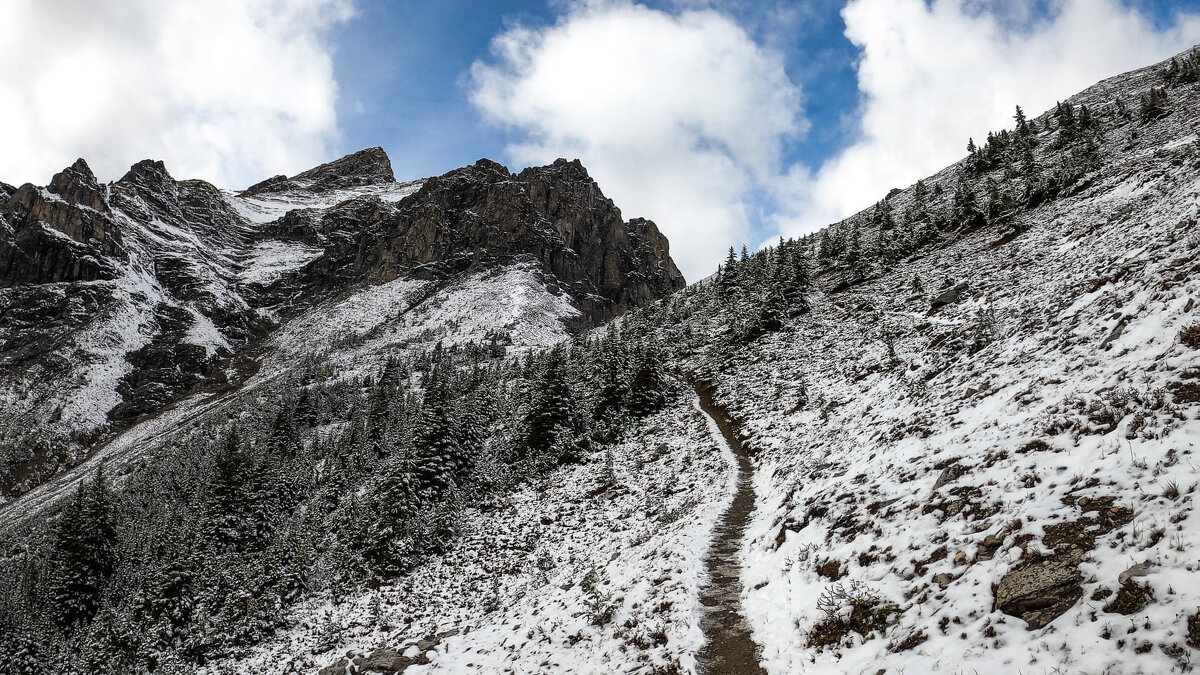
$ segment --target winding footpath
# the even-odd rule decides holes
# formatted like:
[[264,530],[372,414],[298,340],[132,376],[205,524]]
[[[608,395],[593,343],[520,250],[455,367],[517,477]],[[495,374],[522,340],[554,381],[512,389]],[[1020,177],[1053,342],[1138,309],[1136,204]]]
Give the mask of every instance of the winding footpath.
[[755,495],[752,484],[753,466],[747,451],[739,439],[727,412],[714,401],[712,386],[705,383],[693,383],[703,412],[713,419],[737,459],[738,467],[737,489],[734,499],[715,525],[713,543],[705,559],[709,582],[700,590],[700,600],[705,609],[700,624],[707,641],[697,655],[701,675],[767,675],[759,662],[759,647],[752,639],[748,625],[741,611],[740,597],[742,588],[739,553],[749,517],[754,507]]

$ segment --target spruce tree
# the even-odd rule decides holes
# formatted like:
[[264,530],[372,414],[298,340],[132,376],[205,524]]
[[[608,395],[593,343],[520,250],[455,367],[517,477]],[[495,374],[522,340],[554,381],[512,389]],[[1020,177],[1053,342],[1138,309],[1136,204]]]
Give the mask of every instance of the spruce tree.
[[629,401],[629,410],[636,416],[645,416],[657,411],[666,405],[668,399],[669,381],[665,374],[661,355],[656,345],[650,344],[642,346],[630,386]]
[[460,443],[460,437],[451,408],[447,368],[446,364],[438,364],[431,369],[425,382],[425,396],[412,443],[413,471],[419,493],[426,494],[432,499],[465,474],[468,467],[468,457]]
[[60,625],[67,626],[91,619],[96,614],[102,590],[116,563],[116,549],[117,535],[113,496],[101,466],[92,482],[82,481],[62,514],[56,526],[53,554],[57,567],[51,590],[56,618]]
[[587,446],[586,431],[579,408],[568,378],[561,348],[555,348],[547,354],[544,368],[533,388],[528,409],[523,420],[523,431],[520,446],[520,458],[534,461],[535,465],[546,466],[582,461]]
[[261,468],[241,439],[239,432],[234,428],[230,432],[213,459],[213,472],[208,485],[205,519],[202,528],[207,540],[222,548],[243,551],[259,551],[266,541],[271,529],[271,515],[268,508],[269,497]]

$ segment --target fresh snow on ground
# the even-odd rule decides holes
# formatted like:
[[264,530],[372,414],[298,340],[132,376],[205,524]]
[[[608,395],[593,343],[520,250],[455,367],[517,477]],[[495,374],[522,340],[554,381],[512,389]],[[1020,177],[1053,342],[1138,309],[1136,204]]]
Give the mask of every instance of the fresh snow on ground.
[[[501,500],[486,511],[468,512],[451,554],[429,560],[393,585],[335,598],[321,597],[300,605],[293,615],[296,626],[236,663],[243,673],[310,673],[347,655],[362,655],[384,647],[403,653],[425,639],[429,664],[409,666],[405,673],[515,672],[520,673],[650,673],[673,666],[694,673],[695,655],[702,643],[698,589],[703,580],[703,561],[713,524],[732,497],[736,475],[734,457],[717,430],[690,395],[640,425],[629,440],[612,448],[612,482],[606,481],[606,460],[563,468]],[[592,620],[609,609],[612,617],[600,626]]]
[[268,285],[288,272],[294,271],[322,255],[323,249],[305,245],[301,243],[275,240],[257,242],[249,252],[238,277],[239,281],[247,284],[254,283]]
[[399,278],[386,283],[366,287],[338,301],[318,306],[288,322],[270,342],[274,348],[263,370],[269,372],[290,367],[295,359],[306,354],[326,353],[347,372],[368,372],[379,365],[390,351],[408,348],[418,350],[434,346],[486,341],[492,334],[504,337],[516,351],[553,345],[567,337],[566,322],[580,315],[565,294],[550,292],[540,278],[536,263],[518,262],[507,266],[465,276],[446,283]]
[[[1144,144],[1081,193],[1028,214],[1033,227],[1009,243],[998,243],[995,230],[984,230],[919,258],[880,279],[815,299],[815,308],[796,328],[771,335],[718,369],[719,399],[745,424],[757,456],[757,503],[744,548],[744,606],[769,673],[943,672],[948,673],[1169,673],[1191,669],[1186,620],[1200,608],[1200,523],[1192,504],[1200,478],[1200,421],[1195,403],[1200,352],[1179,342],[1180,329],[1200,322],[1200,270],[1196,265],[1200,195],[1193,151],[1168,141],[1156,147],[1152,128],[1141,130]],[[1053,553],[1046,540],[1077,529],[1083,597],[1049,625],[1035,630],[994,608],[995,584],[1033,555]],[[820,651],[806,646],[810,630],[824,617],[817,600],[834,588],[855,585],[895,604],[900,611],[884,635]],[[1111,608],[1122,572],[1145,561],[1152,600],[1128,615]],[[912,292],[914,274],[935,294],[963,281],[969,286],[968,298],[930,314],[929,296]],[[1107,530],[1098,516],[1127,522]],[[975,354],[962,346],[978,339]]]
[[368,196],[374,196],[386,202],[397,202],[419,190],[424,180],[358,186],[350,189],[315,192],[304,190],[293,190],[249,196],[230,190],[223,190],[223,196],[239,215],[254,224],[263,224],[276,220],[294,209],[326,209],[353,198]]

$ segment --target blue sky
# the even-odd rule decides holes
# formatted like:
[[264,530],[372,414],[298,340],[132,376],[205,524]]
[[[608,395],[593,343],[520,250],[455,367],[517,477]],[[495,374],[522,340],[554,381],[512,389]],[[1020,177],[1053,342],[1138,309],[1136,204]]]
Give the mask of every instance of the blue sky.
[[[398,177],[433,176],[483,157],[504,161],[509,135],[495,125],[487,124],[470,104],[466,76],[475,60],[488,60],[490,41],[511,25],[550,26],[562,15],[563,2],[492,0],[446,0],[435,3],[406,1],[368,0],[357,3],[357,16],[337,28],[332,37],[335,73],[339,88],[338,113],[343,125],[339,146],[344,153],[379,144],[388,150]],[[788,74],[806,90],[805,112],[814,123],[811,135],[788,144],[788,159],[818,165],[854,135],[853,115],[858,99],[854,65],[858,51],[845,36],[840,11],[845,2],[831,0],[797,3],[796,14],[788,25],[762,25],[772,17],[761,11],[758,2],[722,3],[722,7],[759,40],[785,55]],[[677,2],[645,2],[647,6],[669,11],[677,9]],[[793,28],[787,41],[776,36]]]
[[[521,112],[539,94],[529,91],[491,109],[472,98],[483,88],[472,69],[483,65],[512,87],[538,78],[489,50],[494,41],[519,29],[536,36],[523,38],[527,57],[554,59],[549,48],[539,55],[539,40],[571,34],[568,26],[582,25],[615,6],[628,8],[629,3],[511,2],[506,1],[421,3],[365,0],[357,5],[357,15],[333,32],[333,60],[339,92],[340,149],[346,152],[377,143],[388,151],[399,177],[430,176],[487,156],[513,167],[550,160],[555,154],[578,155],[626,214],[655,218],[674,241],[685,271],[693,278],[712,268],[719,252],[729,245],[757,245],[778,235],[803,233],[870,204],[891,187],[903,186],[959,157],[967,135],[981,136],[1004,125],[1016,104],[1038,111],[1105,76],[1154,61],[1194,42],[1200,31],[1187,17],[1194,4],[1162,0],[986,2],[859,0],[844,20],[845,1],[779,2],[643,2],[639,7],[680,20],[691,11],[715,12],[743,31],[747,40],[777,62],[796,91],[794,117],[767,132],[773,146],[766,176],[758,166],[761,158],[716,152],[739,168],[712,180],[714,184],[738,186],[721,197],[690,172],[679,179],[696,183],[695,195],[679,187],[670,198],[642,195],[672,171],[670,161],[654,168],[659,173],[638,172],[637,151],[610,137],[588,138],[588,131],[540,124]],[[865,63],[882,78],[907,77],[930,85],[912,90],[911,97],[954,108],[973,78],[991,98],[950,120],[929,119],[909,145],[888,142],[887,134],[909,134],[912,101],[876,91],[859,77]],[[995,63],[982,62],[973,70],[904,69],[906,57],[918,63],[925,56],[903,42],[930,41],[947,64],[954,63],[957,40],[987,44]],[[1126,47],[1103,54],[1085,44],[1106,32],[1130,41]],[[699,136],[681,142],[692,149],[728,144],[731,139]],[[1021,50],[1049,55],[1014,65]],[[560,102],[543,108],[545,115],[572,112]],[[889,114],[897,119],[893,128],[870,120]],[[869,14],[895,17],[872,27]],[[693,152],[676,163],[694,165],[698,156]],[[625,11],[631,25],[647,17]],[[1024,86],[1010,84],[1021,76],[1029,79]],[[891,164],[882,170],[871,162]]]
[[0,122],[7,132],[0,181],[45,184],[53,173],[83,156],[102,180],[114,180],[141,158],[162,159],[176,178],[200,178],[236,190],[278,173],[291,174],[367,146],[384,146],[400,179],[436,175],[487,156],[516,169],[562,157],[579,158],[625,215],[653,218],[670,239],[672,254],[689,280],[711,274],[727,248],[806,233],[851,214],[962,157],[966,140],[1009,125],[1015,104],[1034,114],[1103,78],[1155,62],[1200,42],[1200,0],[443,0],[436,2],[369,0],[121,0],[87,4],[64,0],[10,0],[0,31]]

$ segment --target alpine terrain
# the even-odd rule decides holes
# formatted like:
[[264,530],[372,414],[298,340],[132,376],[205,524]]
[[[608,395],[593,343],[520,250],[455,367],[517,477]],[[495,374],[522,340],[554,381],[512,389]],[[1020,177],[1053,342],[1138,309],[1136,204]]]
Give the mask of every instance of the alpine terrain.
[[653,221],[625,218],[577,160],[513,172],[488,159],[426,180],[398,182],[379,147],[238,191],[172,177],[162,162],[143,160],[116,182],[100,183],[82,158],[41,186],[0,184],[0,673],[1010,673],[1184,673],[1200,658],[1200,518],[1193,509],[1200,467],[1200,49],[1103,81],[1036,116],[1015,107],[1012,126],[969,141],[962,160],[819,232],[729,256],[713,275],[687,287]]

